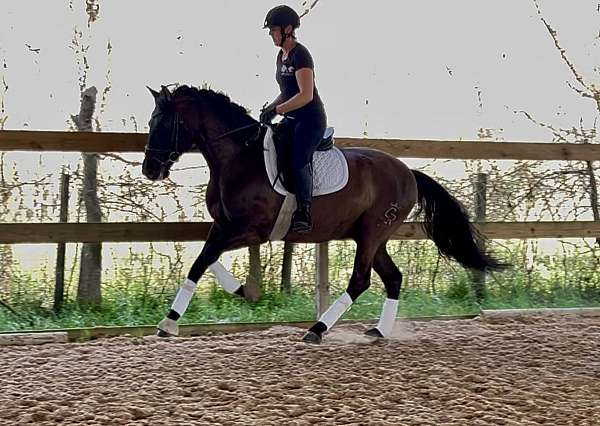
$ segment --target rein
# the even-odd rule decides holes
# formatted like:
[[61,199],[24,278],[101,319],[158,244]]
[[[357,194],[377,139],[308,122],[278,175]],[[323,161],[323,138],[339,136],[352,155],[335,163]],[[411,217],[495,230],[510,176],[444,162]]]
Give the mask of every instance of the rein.
[[215,138],[215,140],[219,140],[223,138],[242,131],[256,126],[260,126],[261,124],[260,122],[256,122],[251,124],[240,127],[227,132]]

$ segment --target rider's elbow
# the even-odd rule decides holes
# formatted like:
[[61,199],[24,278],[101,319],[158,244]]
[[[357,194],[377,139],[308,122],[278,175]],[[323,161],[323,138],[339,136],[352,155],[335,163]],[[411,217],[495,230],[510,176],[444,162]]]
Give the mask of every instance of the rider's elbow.
[[311,92],[305,92],[307,93],[303,93],[303,98],[306,104],[310,103],[313,99],[313,93]]

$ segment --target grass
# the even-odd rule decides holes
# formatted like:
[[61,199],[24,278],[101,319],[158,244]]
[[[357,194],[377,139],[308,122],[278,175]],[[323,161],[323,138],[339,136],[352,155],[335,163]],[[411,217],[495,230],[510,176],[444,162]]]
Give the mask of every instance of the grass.
[[[406,317],[477,314],[480,309],[534,308],[549,307],[581,307],[600,306],[600,275],[596,253],[575,253],[569,256],[541,256],[536,259],[536,270],[528,270],[522,260],[522,250],[507,251],[500,256],[517,266],[507,271],[489,276],[486,297],[481,306],[476,302],[471,290],[470,274],[454,265],[442,263],[438,271],[436,264],[437,255],[430,246],[397,245],[399,250],[409,250],[404,255],[398,250],[396,263],[406,265],[406,279],[402,290],[399,316]],[[68,300],[62,312],[57,315],[47,306],[52,299],[53,289],[51,274],[47,271],[33,273],[14,270],[0,297],[14,308],[18,316],[0,305],[0,331],[14,331],[28,329],[52,329],[101,326],[146,325],[157,324],[169,309],[175,293],[174,281],[181,281],[166,274],[171,270],[144,268],[145,259],[129,264],[125,259],[114,281],[103,284],[103,303],[98,307],[80,306]],[[181,323],[210,323],[311,321],[315,319],[312,272],[305,271],[302,265],[295,265],[300,269],[294,279],[294,295],[279,294],[278,272],[275,268],[265,278],[265,293],[259,302],[252,303],[227,294],[208,277],[204,278]],[[374,319],[379,317],[384,297],[382,282],[375,276],[372,287],[355,302],[344,318],[353,319]],[[351,269],[346,254],[352,252],[352,247],[340,245],[332,253],[330,281],[333,302],[345,288]],[[312,267],[314,261],[308,251],[296,257]],[[234,273],[240,278],[247,274],[241,265]],[[133,271],[145,271],[144,275],[135,277]],[[69,294],[72,298],[75,290],[71,285]],[[420,247],[423,253],[409,251]],[[271,260],[269,264],[277,264],[277,260]]]
[[[159,323],[170,306],[172,295],[161,297],[146,296],[143,300],[138,298],[112,297],[108,294],[100,307],[83,307],[71,302],[66,304],[59,315],[54,314],[51,310],[32,303],[22,303],[18,309],[19,317],[0,307],[0,331],[15,331],[27,329],[55,329],[100,326],[144,325]],[[305,294],[284,295],[280,294],[265,294],[257,304],[229,295],[218,288],[195,296],[180,323],[210,323],[314,321],[314,301],[311,295]],[[409,289],[403,291],[400,306],[400,316],[407,317],[477,314],[480,308],[463,282],[450,287],[442,294],[432,295],[427,292]],[[574,291],[550,292],[546,294],[514,293],[502,291],[492,291],[482,306],[487,309],[518,308],[600,306],[600,298],[591,300]],[[385,295],[380,292],[370,291],[360,297],[344,317],[350,319],[374,319],[379,317]]]

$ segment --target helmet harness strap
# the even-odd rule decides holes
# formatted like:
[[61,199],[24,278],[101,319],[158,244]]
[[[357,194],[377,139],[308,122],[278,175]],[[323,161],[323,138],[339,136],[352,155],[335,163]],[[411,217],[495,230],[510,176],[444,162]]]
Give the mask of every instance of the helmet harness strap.
[[292,29],[292,33],[288,34],[285,32],[285,28],[284,26],[280,26],[281,38],[281,42],[279,46],[277,47],[283,47],[284,44],[287,39],[291,37],[292,38],[294,38],[293,34],[293,30]]

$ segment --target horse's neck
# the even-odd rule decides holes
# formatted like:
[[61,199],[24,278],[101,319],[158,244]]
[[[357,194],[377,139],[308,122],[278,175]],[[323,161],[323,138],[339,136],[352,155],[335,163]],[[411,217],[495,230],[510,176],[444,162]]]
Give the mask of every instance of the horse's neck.
[[219,178],[222,176],[226,176],[228,167],[231,162],[235,162],[239,157],[239,153],[236,147],[229,143],[223,140],[224,141],[214,142],[209,146],[204,155],[212,177],[215,178]]
[[209,168],[210,174],[206,196],[207,206],[212,218],[216,221],[228,220],[226,212],[230,213],[236,211],[235,200],[239,198],[244,189],[244,183],[252,181],[253,175],[257,173],[253,165],[254,161],[245,157],[243,152],[239,146],[238,150],[230,149],[219,150],[217,153],[213,152],[211,157],[205,156]]
[[211,114],[206,121],[207,123],[205,130],[207,138],[206,143],[207,143],[204,155],[212,176],[219,176],[226,173],[228,164],[233,161],[239,158],[241,149],[230,137],[218,138],[230,130],[230,126],[215,117]]
[[231,181],[238,181],[246,176],[250,176],[256,173],[256,162],[253,155],[243,149],[241,144],[229,138],[225,138],[217,142],[213,142],[205,154],[206,161],[210,171],[211,179],[224,185]]
[[238,123],[225,123],[217,117],[212,116],[211,120],[207,120],[211,125],[205,130],[208,134],[208,145],[204,155],[210,171],[211,183],[220,186],[220,193],[231,189],[235,190],[238,185],[231,185],[235,182],[245,181],[257,173],[257,168],[261,166],[258,159],[250,150],[244,149],[244,144],[240,141],[235,139],[240,135],[232,135],[219,139],[219,136],[227,132],[243,126],[243,119]]

